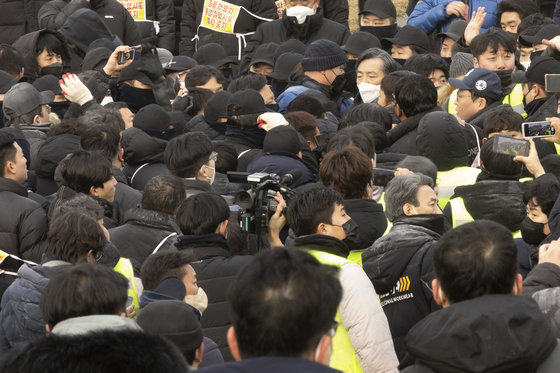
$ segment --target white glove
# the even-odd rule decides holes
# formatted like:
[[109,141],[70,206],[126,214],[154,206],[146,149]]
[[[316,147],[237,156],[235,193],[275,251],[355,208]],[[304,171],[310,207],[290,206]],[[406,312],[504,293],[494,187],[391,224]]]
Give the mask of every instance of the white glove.
[[83,105],[89,101],[93,100],[93,96],[87,87],[81,81],[76,74],[65,74],[60,81],[60,86],[62,89],[64,96],[71,102],[78,103],[79,105]]
[[268,131],[277,126],[285,126],[290,124],[285,120],[282,114],[274,112],[267,112],[262,114],[258,118],[258,127],[267,131]]

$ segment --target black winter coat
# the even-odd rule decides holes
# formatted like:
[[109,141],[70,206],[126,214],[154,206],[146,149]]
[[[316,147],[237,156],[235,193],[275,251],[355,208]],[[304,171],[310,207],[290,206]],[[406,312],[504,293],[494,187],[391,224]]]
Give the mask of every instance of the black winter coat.
[[119,214],[121,218],[120,224],[124,224],[124,214],[130,209],[136,209],[140,206],[141,202],[142,194],[141,192],[129,186],[126,177],[121,169],[115,166],[112,166],[113,175],[117,181],[115,192],[114,200],[117,204],[119,208],[120,212]]
[[[407,350],[410,355],[401,366],[411,362],[417,364],[406,369],[402,372],[446,372],[450,373],[469,372],[556,372],[558,368],[558,345],[555,337],[535,301],[527,297],[499,294],[501,295],[486,295],[457,303],[428,315],[411,329],[406,339]],[[536,370],[540,365],[549,365],[548,369]],[[555,365],[550,365],[549,357],[556,360]]]
[[197,236],[180,236],[177,241],[176,248],[194,256],[192,264],[197,274],[198,285],[204,289],[208,297],[208,307],[202,317],[203,334],[216,342],[220,348],[225,361],[232,361],[232,356],[227,344],[226,335],[231,322],[229,310],[230,306],[227,296],[230,284],[239,272],[252,258],[251,256],[231,256],[227,242],[223,236],[215,234]]
[[418,155],[416,144],[417,131],[420,120],[427,114],[434,111],[440,111],[439,106],[431,110],[417,114],[404,120],[395,127],[388,131],[387,134],[388,147],[387,151],[393,153],[400,153],[410,155]]
[[203,373],[259,373],[263,372],[272,373],[283,373],[287,372],[294,373],[339,373],[339,371],[329,367],[329,366],[312,361],[298,358],[284,357],[260,357],[256,358],[244,359],[242,361],[234,362],[210,367],[206,369],[201,369],[196,372]]
[[37,17],[40,7],[47,2],[44,0],[0,0],[0,43],[12,44],[18,37],[40,29],[37,19]]
[[5,212],[0,220],[0,241],[2,244],[1,250],[17,256],[23,259],[40,262],[42,254],[37,244],[46,238],[48,227],[47,217],[45,212],[41,206],[36,202],[28,198],[28,192],[25,187],[13,180],[5,178],[0,178],[0,209]]
[[537,265],[531,270],[523,282],[523,295],[532,295],[536,292],[544,289],[560,287],[560,267],[555,264],[546,262]]
[[[204,27],[200,27],[205,0],[184,0],[182,8],[181,27],[180,54],[185,55],[192,56],[198,47],[211,43],[217,43],[224,46],[228,55],[237,58],[239,42],[235,35],[215,31]],[[229,0],[228,3],[243,7],[250,12],[260,17],[268,19],[277,19],[277,9],[274,0]],[[265,21],[255,18],[246,11],[241,8],[233,31],[236,33],[245,34],[253,32],[257,29],[257,26]],[[192,40],[197,34],[197,27],[199,39],[198,43]],[[243,42],[241,39],[241,46],[243,49]],[[250,36],[246,36],[247,40]]]
[[134,261],[140,266],[149,255],[159,246],[159,250],[165,250],[172,246],[173,240],[180,231],[176,223],[173,215],[153,210],[139,209],[132,209],[125,212],[124,224],[118,227],[109,230],[111,241],[118,249],[121,255]]
[[90,8],[97,13],[112,32],[126,45],[132,46],[140,44],[141,40],[138,28],[131,15],[120,3],[115,0],[92,0],[89,2],[85,0],[73,0],[69,1],[61,0],[52,0],[41,7],[38,17],[40,27],[52,30],[57,30],[62,27],[68,17],[78,9],[86,8]]
[[137,21],[136,24],[138,27],[140,35],[142,39],[151,38],[156,36],[155,31],[156,31],[154,21],[159,22],[158,27],[159,31],[157,35],[157,40],[156,45],[157,47],[166,49],[175,55],[175,26],[175,18],[174,13],[173,0],[146,0],[146,21]]
[[358,240],[354,246],[350,245],[350,250],[364,250],[370,246],[379,238],[383,235],[387,227],[387,220],[383,210],[383,206],[373,200],[365,199],[347,199],[342,202],[346,211],[346,212],[358,225]]
[[364,270],[374,285],[389,323],[398,360],[403,360],[406,351],[404,343],[404,338],[412,326],[439,306],[434,302],[431,287],[431,282],[435,277],[432,261],[433,251],[444,229],[444,216],[425,215],[403,216],[395,219],[393,227],[388,234],[380,238],[370,247],[365,250],[362,255],[362,262]]
[[226,123],[209,123],[203,115],[195,115],[186,125],[185,132],[189,132],[200,131],[205,133],[212,141],[217,140],[225,140],[225,135]]

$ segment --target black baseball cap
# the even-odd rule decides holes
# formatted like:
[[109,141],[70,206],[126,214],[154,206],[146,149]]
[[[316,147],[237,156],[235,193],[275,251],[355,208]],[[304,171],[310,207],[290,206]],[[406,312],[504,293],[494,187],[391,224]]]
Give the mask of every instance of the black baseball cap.
[[367,0],[364,5],[362,10],[358,13],[361,15],[367,13],[371,13],[382,19],[392,17],[396,19],[397,15],[395,6],[391,0]]
[[481,95],[498,101],[502,97],[501,83],[500,79],[496,73],[490,70],[482,68],[476,68],[469,71],[462,80],[454,78],[449,78],[449,84],[455,89],[475,91]]
[[350,53],[355,55],[359,55],[367,49],[372,48],[381,48],[381,44],[378,38],[369,32],[357,31],[350,36],[347,40],[345,45],[341,47],[345,52]]
[[448,37],[455,41],[456,42],[463,36],[467,23],[465,20],[459,19],[450,24],[445,31],[446,32],[442,32],[437,35],[439,38],[443,38]]
[[542,26],[536,34],[532,36],[530,35],[520,35],[519,38],[527,44],[542,44],[542,40],[545,39],[550,40],[556,36],[560,35],[560,25],[554,24],[549,24]]
[[383,41],[393,44],[401,45],[405,46],[410,45],[414,45],[423,48],[428,52],[430,45],[429,39],[425,32],[418,28],[414,26],[407,25],[402,27],[393,38],[383,38]]
[[521,71],[515,72],[512,76],[512,81],[515,83],[520,83],[531,82],[539,84],[544,87],[545,85],[545,74],[560,74],[560,62],[555,59],[551,57],[543,56],[537,56],[532,60],[530,65],[526,72]]

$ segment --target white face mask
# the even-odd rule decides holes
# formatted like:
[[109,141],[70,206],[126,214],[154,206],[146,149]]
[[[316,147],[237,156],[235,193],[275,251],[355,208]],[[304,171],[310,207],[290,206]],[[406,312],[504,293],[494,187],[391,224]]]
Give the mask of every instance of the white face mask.
[[357,85],[360,95],[361,96],[364,103],[370,103],[374,101],[379,97],[380,93],[380,85],[376,85],[364,82],[362,82]]
[[212,169],[213,171],[213,172],[212,176],[211,176],[209,181],[208,181],[210,185],[212,185],[215,179],[216,174],[215,167],[206,166],[207,169]]
[[109,103],[114,102],[113,98],[111,96],[107,96],[105,97],[104,97],[100,104],[102,106],[104,106]]
[[291,7],[287,9],[286,10],[286,15],[290,17],[296,17],[298,24],[303,24],[308,16],[311,16],[315,14],[315,13],[314,9],[306,7],[307,6],[298,6]]
[[531,63],[531,61],[523,61],[525,62],[520,62],[520,64],[524,66],[524,67],[526,71],[529,67]]

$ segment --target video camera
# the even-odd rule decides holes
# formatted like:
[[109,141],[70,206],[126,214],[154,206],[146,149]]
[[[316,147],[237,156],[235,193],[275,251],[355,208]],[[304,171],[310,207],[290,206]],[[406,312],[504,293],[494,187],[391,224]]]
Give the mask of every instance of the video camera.
[[280,192],[287,203],[296,193],[295,191],[286,186],[292,183],[300,177],[302,173],[300,169],[295,169],[281,177],[275,174],[261,172],[251,174],[244,172],[227,172],[228,180],[233,183],[238,183],[249,184],[251,188],[247,191],[238,192],[234,198],[234,203],[240,207],[239,218],[241,229],[246,232],[261,235],[266,234],[268,230],[268,223],[271,217],[276,211],[278,204],[274,198],[276,196],[276,192]]

